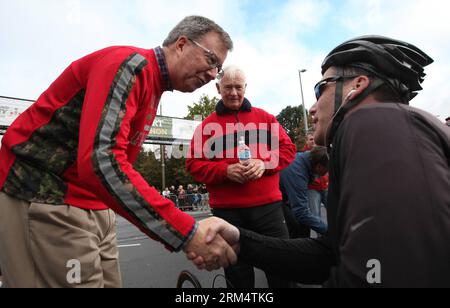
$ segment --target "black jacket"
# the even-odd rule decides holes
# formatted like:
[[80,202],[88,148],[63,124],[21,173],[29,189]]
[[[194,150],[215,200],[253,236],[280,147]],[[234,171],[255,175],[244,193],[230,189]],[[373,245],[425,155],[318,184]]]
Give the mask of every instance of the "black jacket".
[[[380,103],[365,106],[348,116],[342,123],[336,135],[331,155],[328,212],[329,233],[323,238],[318,240],[308,239],[282,240],[265,238],[242,229],[240,258],[267,271],[274,271],[288,279],[304,283],[323,283],[328,287],[450,287],[450,130],[431,115],[417,109],[402,104]],[[381,283],[369,284],[367,277],[373,277],[374,261],[378,261]]]

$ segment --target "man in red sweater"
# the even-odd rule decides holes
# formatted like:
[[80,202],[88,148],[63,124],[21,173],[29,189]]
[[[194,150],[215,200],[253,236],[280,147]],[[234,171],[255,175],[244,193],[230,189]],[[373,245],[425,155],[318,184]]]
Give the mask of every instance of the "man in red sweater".
[[151,128],[161,96],[166,91],[191,92],[214,80],[233,45],[229,35],[219,26],[209,19],[198,16],[190,16],[181,21],[171,32],[161,48],[145,49],[130,47],[111,47],[98,51],[72,63],[38,100],[12,124],[3,139],[0,155],[0,263],[4,276],[4,283],[9,287],[121,287],[114,212],[123,216],[150,237],[161,242],[171,251],[197,251],[208,259],[210,270],[234,262],[235,253],[222,239],[211,246],[204,245],[205,231],[208,221],[196,223],[195,219],[177,209],[172,202],[164,198],[133,168],[133,164]]
[[[243,71],[236,67],[232,66],[226,68],[217,85],[218,90],[222,98],[216,107],[216,112],[206,119],[197,130],[191,143],[191,157],[187,161],[187,168],[197,181],[207,183],[210,196],[210,202],[214,215],[222,218],[237,226],[245,227],[262,234],[283,238],[289,238],[281,206],[282,195],[279,189],[279,172],[290,164],[295,156],[295,147],[274,116],[261,109],[253,107],[245,97],[246,86],[246,79]],[[229,287],[254,288],[254,272],[253,267],[245,264],[238,264],[225,269]],[[238,141],[244,138],[251,151],[251,159],[244,164],[239,161],[237,154]],[[269,287],[287,287],[288,283],[280,280],[272,275],[268,275]]]

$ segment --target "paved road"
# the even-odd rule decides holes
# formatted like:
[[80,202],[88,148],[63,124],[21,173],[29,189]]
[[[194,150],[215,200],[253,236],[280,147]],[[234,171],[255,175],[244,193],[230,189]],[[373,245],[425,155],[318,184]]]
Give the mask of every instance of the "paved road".
[[[223,270],[213,272],[199,271],[187,260],[184,253],[170,253],[158,242],[149,239],[125,220],[119,217],[118,220],[118,237],[120,253],[120,262],[124,287],[129,288],[175,288],[179,273],[184,270],[188,270],[197,277],[204,288],[212,288],[214,279],[217,275],[223,275]],[[267,282],[263,272],[256,270],[256,288],[267,288]],[[224,277],[218,277],[215,284],[215,288],[223,288],[227,286]],[[208,214],[193,213],[192,215],[198,220],[206,218]]]

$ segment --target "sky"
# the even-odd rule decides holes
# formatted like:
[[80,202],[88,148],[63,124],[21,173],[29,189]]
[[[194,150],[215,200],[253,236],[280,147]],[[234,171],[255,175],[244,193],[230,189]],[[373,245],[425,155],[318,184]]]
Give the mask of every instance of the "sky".
[[[276,115],[287,106],[296,106],[302,103],[299,76],[299,69],[307,69],[302,75],[305,105],[308,109],[315,103],[313,87],[321,78],[320,67],[325,55],[339,44],[356,36],[371,34],[383,35],[403,40],[418,46],[436,61],[426,69],[427,76],[423,86],[424,90],[412,101],[410,105],[426,110],[443,120],[450,115],[450,93],[447,88],[450,69],[450,24],[447,20],[450,2],[443,0],[347,0],[343,1],[311,0],[189,0],[166,0],[162,1],[148,0],[0,0],[0,88],[0,95],[35,100],[71,62],[104,47],[116,45],[130,45],[145,48],[153,48],[162,44],[170,30],[184,17],[190,15],[202,15],[214,20],[230,34],[235,44],[234,50],[227,58],[225,65],[239,65],[246,73],[248,81],[247,98],[256,106]],[[187,106],[198,101],[202,94],[217,95],[215,84],[211,83],[191,94],[165,92],[162,99],[162,108],[164,116],[183,117],[188,113]]]

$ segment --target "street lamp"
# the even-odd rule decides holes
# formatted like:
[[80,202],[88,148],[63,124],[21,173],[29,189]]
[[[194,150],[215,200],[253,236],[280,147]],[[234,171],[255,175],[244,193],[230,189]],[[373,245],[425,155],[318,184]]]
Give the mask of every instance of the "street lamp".
[[[162,177],[162,190],[163,192],[166,186],[166,177],[165,166],[166,168],[165,159],[165,146],[161,144],[160,147],[161,159]],[[160,115],[162,118],[163,114],[162,103],[160,103]]]
[[308,122],[306,108],[304,100],[304,96],[302,84],[302,78],[301,74],[306,72],[308,70],[304,69],[301,69],[303,70],[299,70],[300,87],[301,91],[302,101],[304,116],[305,134],[305,135],[307,134],[309,130],[308,126]]

